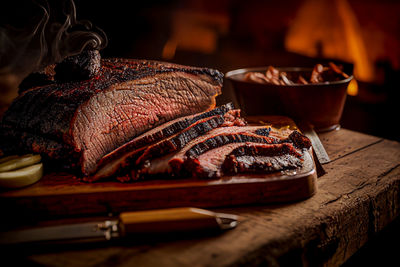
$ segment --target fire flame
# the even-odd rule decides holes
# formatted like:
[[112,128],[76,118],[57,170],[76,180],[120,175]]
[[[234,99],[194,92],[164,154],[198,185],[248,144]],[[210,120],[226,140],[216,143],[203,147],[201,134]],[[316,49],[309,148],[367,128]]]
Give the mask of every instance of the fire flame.
[[372,61],[369,57],[367,49],[361,35],[361,30],[356,17],[351,8],[347,0],[336,0],[332,1],[326,0],[307,0],[299,10],[295,19],[286,36],[285,45],[287,50],[313,57],[336,58],[354,63],[354,74],[357,79],[364,81],[372,81],[374,78],[374,66]]
[[352,79],[349,84],[347,90],[347,94],[352,96],[356,96],[358,93],[358,84],[356,80],[354,79]]

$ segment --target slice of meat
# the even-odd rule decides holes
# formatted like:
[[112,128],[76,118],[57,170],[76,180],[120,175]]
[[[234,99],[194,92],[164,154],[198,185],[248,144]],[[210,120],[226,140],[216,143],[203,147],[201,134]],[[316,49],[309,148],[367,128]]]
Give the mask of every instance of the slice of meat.
[[295,130],[295,131],[292,132],[288,137],[281,141],[282,143],[286,142],[291,143],[297,148],[302,149],[307,149],[311,147],[312,145],[311,140],[307,137],[301,133]]
[[208,151],[228,144],[235,143],[255,142],[264,143],[274,143],[278,141],[274,138],[268,137],[270,129],[269,127],[257,126],[250,126],[246,127],[233,127],[217,129],[216,131],[212,132],[188,145],[185,149],[182,150],[169,160],[168,164],[175,175],[181,174],[181,169],[186,159],[193,159]]
[[222,125],[225,121],[225,117],[221,115],[217,115],[199,120],[183,130],[167,138],[148,146],[135,149],[124,154],[112,162],[104,166],[96,173],[85,180],[93,181],[111,176],[116,174],[124,176],[122,175],[126,168],[131,169],[131,175],[133,179],[138,179],[140,176],[140,171],[136,171],[149,164],[150,160],[153,158],[160,157],[178,150],[182,148],[193,139],[206,133]]
[[302,163],[302,155],[295,149],[291,143],[283,143],[279,144],[268,145],[258,144],[249,144],[233,149],[226,157],[222,165],[222,170],[224,174],[234,174],[246,172],[259,172],[266,173],[301,167]]
[[[245,170],[238,168],[234,169],[235,163],[234,159],[238,157],[254,157],[258,160],[263,160],[256,157],[279,157],[285,155],[290,155],[296,157],[301,158],[301,154],[295,149],[291,143],[271,144],[253,143],[255,142],[248,142],[246,143],[235,143],[226,145],[209,151],[196,158],[187,160],[185,163],[185,169],[190,171],[191,176],[202,178],[215,178],[220,177],[225,174],[229,174],[234,173],[235,170]],[[281,166],[281,170],[285,168],[285,166]],[[264,171],[268,171],[266,167]],[[224,163],[227,165],[223,167]]]
[[[71,167],[75,167],[85,175],[92,173],[100,159],[106,154],[150,129],[176,118],[209,110],[215,107],[215,97],[220,94],[223,80],[220,72],[211,69],[191,67],[153,61],[124,59],[103,59],[98,73],[87,80],[62,83],[58,82],[48,85],[39,86],[25,91],[17,97],[3,117],[0,127],[0,148],[6,153],[34,152],[62,162]],[[66,149],[60,150],[54,149],[57,144]]]
[[[87,179],[89,181],[94,181],[112,176],[117,174],[117,171],[121,176],[121,169],[123,170],[130,165],[132,169],[141,162],[136,162],[142,154],[147,153],[144,157],[148,157],[149,153],[159,153],[155,150],[165,148],[170,140],[173,140],[170,142],[176,142],[180,141],[184,138],[194,138],[197,134],[201,135],[201,131],[194,133],[193,131],[199,130],[204,130],[208,127],[215,127],[225,123],[229,120],[236,120],[236,118],[226,114],[231,112],[233,108],[233,103],[228,103],[210,111],[188,116],[171,121],[153,129],[130,141],[106,155],[100,160],[97,168],[97,172]],[[169,137],[174,137],[170,139],[165,139]]]
[[185,160],[184,165],[184,170],[188,173],[190,177],[204,178],[215,178],[223,176],[221,168],[226,156],[234,149],[244,145],[241,143],[232,143],[211,150],[204,153],[196,158],[192,158]]
[[128,142],[127,145],[129,146],[133,145],[137,147],[148,145],[167,137],[171,136],[179,132],[200,120],[206,118],[218,115],[224,116],[225,118],[224,124],[233,122],[239,120],[240,112],[239,115],[236,109],[235,111],[232,103],[229,103],[218,107],[210,111],[188,116],[182,118],[178,118],[153,129],[134,139],[133,142]]
[[220,126],[224,123],[224,117],[219,115],[201,120],[191,125],[183,131],[177,135],[159,142],[146,148],[142,155],[136,160],[136,165],[141,165],[146,161],[154,157],[158,157],[178,150],[182,148],[189,142],[195,138],[204,134]]
[[231,151],[227,156],[228,158],[232,156],[236,157],[237,156],[278,156],[288,154],[290,154],[300,158],[302,156],[291,143],[269,144],[254,144],[248,143],[238,147]]
[[273,138],[267,138],[269,133],[270,128],[249,126],[250,127],[233,127],[225,128],[223,132],[215,135],[195,144],[186,151],[185,152],[185,156],[188,158],[195,158],[209,150],[218,147],[231,143],[257,142],[264,143],[275,143],[277,140]]
[[[201,166],[196,166],[196,164],[203,164],[209,160],[200,161],[195,160],[200,156],[210,150],[230,144],[235,143],[241,143],[240,148],[243,143],[267,144],[290,143],[279,147],[284,148],[288,145],[293,148],[292,143],[299,149],[310,147],[310,142],[308,138],[296,131],[285,132],[273,130],[268,126],[256,126],[234,127],[223,127],[215,129],[202,136],[200,136],[188,143],[185,147],[178,151],[165,156],[153,159],[139,170],[141,175],[158,174],[162,173],[171,174],[175,176],[190,176],[194,174],[194,176],[213,176],[215,172],[208,173],[205,170],[204,174],[199,175],[192,169],[201,169]],[[212,161],[222,163],[224,159],[223,157],[220,159],[212,158]],[[220,171],[215,171],[216,176],[220,175]],[[287,153],[284,149],[282,153]],[[260,157],[258,160],[262,160]]]
[[240,143],[222,146],[218,149],[211,150],[195,158],[190,159],[185,162],[186,169],[190,171],[191,175],[195,177],[220,177],[224,174],[233,174],[243,172],[262,172],[266,173],[271,172],[288,169],[297,168],[302,165],[302,150],[307,149],[311,147],[311,141],[305,136],[296,130],[287,135],[287,130],[283,133],[280,131],[273,130],[268,134],[279,140],[274,144],[263,144],[260,142],[248,142],[244,145]]
[[240,173],[270,173],[285,170],[298,168],[302,166],[302,160],[296,156],[289,154],[284,155],[272,156],[259,156],[255,155],[249,156],[245,155],[236,157],[232,156],[227,159],[222,165],[223,169],[223,173],[227,175],[232,175]]
[[184,161],[189,158],[194,158],[207,151],[230,143],[258,142],[263,143],[271,143],[279,141],[273,138],[267,138],[271,127],[261,126],[247,126],[243,127],[237,126],[232,126],[230,127],[221,127],[213,130],[192,140],[180,150],[171,154],[151,160],[150,162],[140,169],[141,175],[165,173],[171,174],[175,176],[180,176],[184,175],[184,170],[182,168]]
[[[151,145],[165,138],[167,138],[182,131],[191,125],[202,119],[203,119],[217,115],[224,115],[228,112],[234,109],[233,103],[229,103],[218,107],[210,111],[200,113],[179,118],[176,119],[163,124],[152,129],[124,144],[106,155],[99,161],[97,169],[100,169],[104,166],[114,161],[116,162],[129,155],[129,154],[142,147]],[[113,167],[118,169],[118,166]]]

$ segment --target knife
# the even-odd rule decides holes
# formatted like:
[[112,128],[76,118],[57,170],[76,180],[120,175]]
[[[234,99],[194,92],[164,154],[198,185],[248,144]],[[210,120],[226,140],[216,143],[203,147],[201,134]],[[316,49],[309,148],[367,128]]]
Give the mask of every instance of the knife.
[[301,130],[302,133],[309,138],[312,144],[314,158],[316,159],[315,161],[316,165],[317,175],[319,177],[323,176],[326,172],[322,166],[322,164],[330,163],[330,159],[326,151],[317,134],[313,128],[309,123],[302,121],[303,122],[298,122],[297,124]]
[[215,229],[220,230],[226,230],[234,228],[238,223],[238,216],[232,214],[218,213],[207,210],[189,207],[179,208],[129,212],[124,212],[120,214],[118,219],[101,221],[40,227],[21,230],[16,230],[5,232],[0,232],[0,245],[7,245],[22,244],[40,242],[50,243],[55,242],[73,242],[77,241],[81,242],[104,241],[128,237],[135,234],[147,234],[145,233],[158,234],[176,232],[186,232],[190,231]]

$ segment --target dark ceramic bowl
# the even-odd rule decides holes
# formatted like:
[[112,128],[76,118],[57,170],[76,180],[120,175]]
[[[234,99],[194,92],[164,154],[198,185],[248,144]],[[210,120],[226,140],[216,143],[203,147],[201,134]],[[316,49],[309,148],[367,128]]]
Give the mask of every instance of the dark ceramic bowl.
[[[265,73],[268,67],[261,67],[257,68],[247,68],[234,70],[226,73],[225,77],[232,85],[238,101],[241,108],[246,115],[281,115],[288,116],[298,122],[307,122],[314,126],[315,130],[320,132],[327,131],[340,127],[340,120],[343,110],[346,98],[348,85],[353,76],[342,80],[323,83],[313,84],[276,85],[272,84],[262,84],[248,81],[244,81],[244,75],[248,72],[260,72]],[[277,68],[278,70],[286,72],[288,77],[301,75],[306,78],[310,76],[312,68],[293,68]]]

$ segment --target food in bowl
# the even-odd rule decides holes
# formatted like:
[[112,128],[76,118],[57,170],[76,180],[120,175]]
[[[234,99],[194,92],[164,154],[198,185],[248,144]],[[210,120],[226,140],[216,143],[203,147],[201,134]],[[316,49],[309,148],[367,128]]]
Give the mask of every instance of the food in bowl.
[[311,74],[308,80],[303,75],[298,72],[293,72],[288,75],[285,71],[281,71],[277,69],[270,65],[265,73],[257,72],[247,72],[244,77],[245,81],[261,83],[269,83],[277,85],[287,85],[316,83],[320,83],[336,81],[349,78],[349,75],[342,71],[342,66],[338,66],[331,61],[326,67],[321,64],[316,64],[311,73]]
[[[353,76],[346,74],[339,66],[332,64],[325,66],[318,64],[313,68],[294,67],[276,68],[266,67],[250,68],[246,68],[229,71],[225,76],[226,79],[232,86],[241,109],[247,116],[256,115],[280,115],[287,116],[293,119],[297,122],[306,122],[314,126],[314,129],[320,132],[339,128],[342,114],[346,98],[347,87]],[[259,73],[254,75],[251,73]],[[255,77],[259,79],[251,79]]]

